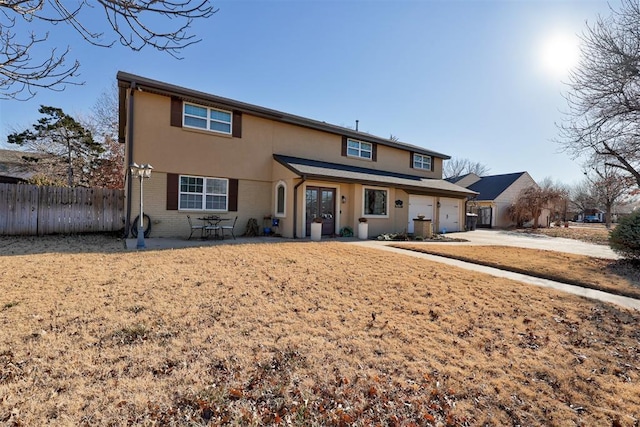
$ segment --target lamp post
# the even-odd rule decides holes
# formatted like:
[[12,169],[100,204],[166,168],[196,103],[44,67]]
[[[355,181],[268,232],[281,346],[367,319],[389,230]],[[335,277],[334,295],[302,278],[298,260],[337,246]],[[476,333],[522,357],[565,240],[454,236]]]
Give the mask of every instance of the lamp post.
[[138,228],[137,243],[136,249],[142,249],[146,248],[144,237],[144,227],[143,222],[144,218],[143,207],[143,178],[150,178],[153,167],[149,164],[145,164],[139,165],[134,162],[130,167],[131,177],[138,177],[140,182],[140,211]]

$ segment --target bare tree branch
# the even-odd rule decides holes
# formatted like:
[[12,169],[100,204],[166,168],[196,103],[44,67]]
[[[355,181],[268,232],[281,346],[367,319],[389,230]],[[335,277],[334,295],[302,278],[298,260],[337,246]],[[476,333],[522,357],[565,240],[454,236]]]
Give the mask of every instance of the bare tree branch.
[[457,178],[466,174],[473,173],[479,176],[484,176],[490,171],[489,167],[479,162],[472,162],[471,160],[462,158],[453,158],[445,162],[443,169],[443,176],[446,178]]
[[[52,48],[49,55],[44,57],[37,56],[34,52],[37,46],[46,46],[48,33],[38,35],[33,32],[25,36],[18,29],[37,21],[53,24],[65,24],[71,27],[87,42],[94,46],[107,48],[119,43],[135,51],[148,47],[165,52],[180,60],[180,51],[201,40],[188,32],[195,19],[207,19],[218,11],[209,4],[211,0],[79,0],[74,7],[68,7],[69,1],[61,0],[0,0],[0,99],[28,99],[34,96],[38,88],[62,90],[69,84],[83,84],[75,79],[80,64],[77,60],[69,63],[69,47],[62,50]],[[89,28],[87,16],[93,9],[103,10],[106,28],[99,30]]]
[[564,150],[576,158],[586,155],[605,156],[606,162],[633,177],[636,185],[640,187],[640,0],[622,0],[620,10],[612,9],[610,17],[599,17],[594,24],[588,25],[582,36],[581,57],[578,67],[570,73],[569,91],[565,94],[568,110],[562,123],[558,125],[560,135],[558,141]]

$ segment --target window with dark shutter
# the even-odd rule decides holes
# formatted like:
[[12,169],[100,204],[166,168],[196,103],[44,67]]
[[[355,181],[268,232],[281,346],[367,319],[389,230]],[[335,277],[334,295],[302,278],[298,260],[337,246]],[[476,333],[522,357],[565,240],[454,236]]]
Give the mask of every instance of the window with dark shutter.
[[171,97],[171,108],[170,125],[176,127],[182,127],[182,117],[183,113],[182,106],[182,100],[176,97]]
[[239,183],[238,179],[229,179],[228,206],[228,211],[232,211],[237,212],[238,208],[238,191]]
[[238,111],[233,111],[232,130],[232,136],[236,138],[241,138],[242,136],[242,113]]
[[167,174],[166,199],[166,210],[178,210],[179,181],[179,175],[175,174]]

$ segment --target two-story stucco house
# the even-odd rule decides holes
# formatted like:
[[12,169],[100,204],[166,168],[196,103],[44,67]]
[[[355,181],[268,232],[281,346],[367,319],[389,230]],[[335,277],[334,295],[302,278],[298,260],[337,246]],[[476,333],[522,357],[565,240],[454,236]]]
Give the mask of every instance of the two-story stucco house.
[[[243,234],[249,219],[254,218],[261,224],[265,215],[279,219],[278,232],[285,237],[305,237],[310,235],[310,223],[318,216],[323,218],[323,235],[337,234],[345,227],[356,229],[360,216],[368,219],[370,237],[385,233],[412,231],[413,219],[419,212],[432,219],[436,230],[456,231],[464,228],[465,200],[473,191],[442,179],[442,167],[447,155],[349,129],[125,73],[120,71],[117,76],[119,92],[120,141],[126,145],[126,163],[152,164],[154,169],[151,178],[144,181],[144,205],[153,225],[152,235],[157,237],[188,236],[190,232],[187,218],[215,214],[231,218],[238,217],[236,234]],[[128,225],[139,214],[139,181],[129,179],[126,186],[126,212]]]

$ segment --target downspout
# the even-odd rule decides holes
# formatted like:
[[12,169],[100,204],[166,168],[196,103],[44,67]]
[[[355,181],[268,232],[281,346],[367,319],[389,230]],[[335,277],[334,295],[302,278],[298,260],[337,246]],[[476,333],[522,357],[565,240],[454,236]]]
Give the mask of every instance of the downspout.
[[298,238],[297,237],[297,208],[298,204],[297,203],[298,195],[297,190],[299,186],[303,184],[306,180],[307,179],[305,175],[304,176],[303,174],[302,179],[299,183],[294,186],[294,193],[293,222],[293,228],[294,226],[293,235],[294,239]]
[[134,114],[133,110],[134,104],[134,93],[136,89],[136,83],[131,81],[130,92],[128,101],[127,122],[127,138],[128,150],[127,163],[125,166],[126,170],[125,172],[130,177],[127,181],[127,203],[125,221],[124,239],[128,237],[130,230],[130,222],[132,198],[131,196],[132,192],[132,181],[129,167],[133,162],[133,122]]

